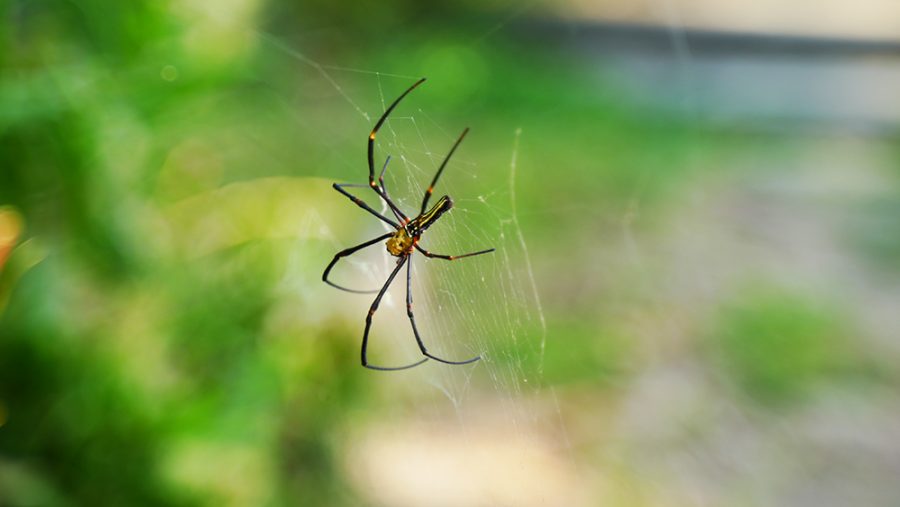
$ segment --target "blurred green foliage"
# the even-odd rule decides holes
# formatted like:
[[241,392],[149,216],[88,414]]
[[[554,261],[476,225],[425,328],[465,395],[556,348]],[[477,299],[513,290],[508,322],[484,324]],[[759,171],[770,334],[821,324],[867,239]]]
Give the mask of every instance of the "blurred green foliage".
[[[1,5],[6,21],[0,28],[0,206],[14,206],[25,224],[6,264],[0,264],[0,505],[356,505],[368,503],[349,484],[340,458],[349,435],[378,409],[399,418],[386,399],[402,398],[403,382],[371,375],[356,364],[363,311],[347,321],[356,299],[332,299],[318,277],[338,241],[351,241],[373,227],[318,179],[363,182],[365,175],[364,139],[371,125],[353,106],[372,113],[409,82],[391,75],[429,77],[406,111],[427,111],[439,130],[472,126],[464,157],[477,161],[478,177],[448,180],[466,196],[505,195],[515,130],[521,128],[519,179],[515,181],[522,225],[546,300],[548,347],[504,341],[491,350],[492,367],[542,374],[533,385],[617,389],[636,373],[645,344],[597,292],[626,294],[619,307],[647,303],[636,286],[653,275],[598,271],[605,261],[593,254],[622,233],[624,212],[639,198],[643,229],[664,228],[670,198],[691,187],[696,171],[719,167],[739,148],[779,146],[780,140],[715,129],[629,101],[628,91],[605,83],[602,62],[589,71],[553,44],[495,30],[506,22],[513,3],[363,2],[349,6],[330,2],[130,2],[14,0]],[[767,403],[788,403],[866,363],[853,355],[852,327],[838,314],[799,297],[751,292],[718,315],[712,356],[745,394]],[[295,225],[273,233],[293,206],[316,212],[341,228],[337,239]],[[340,90],[321,75],[317,61],[354,70],[340,73]],[[496,228],[497,216],[471,213],[469,231]],[[895,259],[896,236],[877,236],[875,249]],[[523,325],[522,337],[543,335],[535,319]],[[888,203],[880,216],[891,226],[896,206]],[[532,302],[523,299],[521,312],[534,316]],[[490,202],[505,214],[509,204]],[[446,139],[432,134],[429,147]]]
[[741,299],[725,307],[718,319],[718,325],[710,340],[725,374],[749,397],[762,403],[783,406],[805,400],[814,395],[816,390],[860,373],[860,365],[866,362],[853,342],[853,328],[840,311],[791,293],[770,288],[757,287],[742,291]]
[[845,228],[846,242],[856,250],[861,252],[890,280],[896,280],[900,273],[900,236],[886,231],[895,231],[900,230],[900,193],[894,192],[878,199],[861,203],[853,215],[846,221]]
[[[592,322],[587,317],[581,320],[551,321],[548,325],[555,337],[564,337],[565,342],[554,342],[551,346],[537,347],[523,355],[522,350],[527,344],[508,344],[494,352],[494,356],[500,365],[513,365],[527,372],[540,372],[539,380],[547,386],[582,386],[607,388],[621,385],[628,378],[635,359],[635,341],[616,331],[605,329],[603,324]],[[528,335],[541,336],[543,331],[537,327],[525,331]]]

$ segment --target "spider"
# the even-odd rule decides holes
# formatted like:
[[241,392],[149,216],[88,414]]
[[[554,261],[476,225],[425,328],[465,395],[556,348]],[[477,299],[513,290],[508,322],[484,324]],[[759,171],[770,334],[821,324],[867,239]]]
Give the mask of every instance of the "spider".
[[[339,251],[325,269],[322,278],[324,282],[338,289],[354,293],[377,293],[366,317],[361,348],[361,366],[374,370],[389,371],[409,369],[426,362],[429,358],[446,364],[461,365],[472,363],[479,360],[480,356],[461,361],[453,361],[441,358],[428,352],[417,328],[412,307],[411,276],[411,256],[416,250],[427,257],[451,261],[493,252],[494,248],[458,255],[448,255],[432,253],[417,244],[424,232],[453,207],[453,200],[447,195],[440,197],[435,205],[429,209],[428,204],[436,184],[451,157],[468,132],[465,128],[442,162],[425,193],[419,214],[410,220],[390,198],[384,183],[384,176],[390,157],[385,162],[377,181],[375,180],[374,143],[377,133],[392,111],[410,92],[424,82],[426,78],[421,78],[400,95],[385,111],[376,123],[368,138],[368,158],[369,184],[333,184],[333,188],[348,198],[358,206],[394,228],[393,231],[352,247]],[[390,367],[371,365],[367,358],[367,346],[372,319],[385,293],[404,264],[406,264],[407,293],[406,300],[407,314],[420,351],[425,357],[419,361],[402,366]],[[381,288],[374,290],[354,290],[335,284],[328,279],[329,273],[340,259],[384,240],[387,251],[397,259],[396,265]],[[371,188],[389,207],[396,221],[381,214],[357,197],[348,192],[344,187]]]

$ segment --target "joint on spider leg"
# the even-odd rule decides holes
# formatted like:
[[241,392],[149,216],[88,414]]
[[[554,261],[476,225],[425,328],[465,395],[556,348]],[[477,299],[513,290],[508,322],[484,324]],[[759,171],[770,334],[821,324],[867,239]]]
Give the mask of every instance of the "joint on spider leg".
[[374,140],[376,136],[376,132],[374,131],[373,130],[370,134],[369,138],[370,140]]

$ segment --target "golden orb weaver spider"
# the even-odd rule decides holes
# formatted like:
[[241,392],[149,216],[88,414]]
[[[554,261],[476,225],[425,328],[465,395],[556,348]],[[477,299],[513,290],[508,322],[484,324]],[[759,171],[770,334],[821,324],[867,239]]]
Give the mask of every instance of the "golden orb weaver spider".
[[[429,353],[417,328],[412,308],[411,275],[411,255],[416,250],[429,258],[445,259],[449,261],[493,252],[495,248],[459,255],[448,255],[432,253],[418,245],[421,235],[454,205],[449,195],[442,196],[434,206],[429,209],[428,205],[433,189],[451,157],[468,132],[465,128],[442,162],[425,193],[419,214],[410,220],[390,198],[384,184],[384,176],[390,156],[385,162],[377,181],[375,177],[374,152],[374,143],[377,133],[392,111],[411,91],[424,82],[426,78],[421,78],[400,95],[385,111],[376,123],[368,138],[368,158],[369,184],[333,184],[334,189],[347,197],[358,206],[393,227],[395,230],[355,246],[342,250],[336,254],[323,273],[322,280],[333,287],[352,293],[378,293],[366,316],[361,349],[361,366],[374,370],[393,371],[412,368],[432,359],[446,364],[457,365],[469,364],[479,360],[480,356],[461,361],[446,360]],[[385,293],[404,264],[407,264],[407,295],[406,300],[407,314],[420,351],[425,357],[417,362],[397,367],[385,367],[369,364],[367,357],[367,346],[372,320]],[[327,276],[340,259],[384,240],[388,252],[399,259],[380,290],[357,290],[345,288],[330,281]],[[397,221],[382,215],[357,197],[348,192],[344,187],[371,188],[388,205]]]

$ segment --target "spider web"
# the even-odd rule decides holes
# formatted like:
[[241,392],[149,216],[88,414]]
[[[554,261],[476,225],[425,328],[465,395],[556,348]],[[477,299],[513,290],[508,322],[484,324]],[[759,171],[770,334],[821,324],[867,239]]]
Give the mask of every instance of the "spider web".
[[[749,410],[713,380],[716,369],[671,352],[697,337],[698,308],[716,309],[717,291],[727,290],[709,280],[730,278],[728,265],[743,270],[755,262],[709,257],[725,245],[743,248],[742,240],[728,239],[735,225],[720,217],[720,180],[692,182],[704,216],[689,205],[678,210],[691,232],[679,234],[685,224],[670,225],[674,239],[652,237],[636,224],[657,173],[644,165],[624,189],[624,207],[599,209],[592,203],[559,203],[550,210],[527,210],[516,196],[521,181],[534,181],[547,170],[533,166],[525,154],[536,151],[538,141],[513,123],[488,135],[476,122],[433,109],[430,80],[407,96],[380,130],[376,143],[376,172],[390,155],[386,181],[391,196],[406,213],[415,216],[428,183],[464,127],[472,128],[438,183],[432,203],[443,194],[453,197],[456,206],[423,235],[422,246],[433,252],[453,255],[494,247],[495,253],[452,262],[412,255],[414,309],[423,340],[431,353],[454,361],[482,355],[482,362],[456,367],[432,361],[409,371],[365,374],[380,395],[358,426],[336,430],[347,476],[360,496],[379,505],[594,505],[599,497],[620,503],[673,504],[721,503],[750,496],[773,504],[773,498],[810,489],[803,474],[783,480],[777,471],[816,463],[812,452],[784,453],[796,437],[775,425],[748,420],[743,411]],[[611,403],[567,385],[558,393],[543,378],[545,354],[567,347],[548,328],[530,253],[533,244],[518,220],[523,213],[552,213],[557,217],[618,224],[621,237],[596,239],[605,245],[571,243],[603,254],[594,278],[608,278],[598,305],[619,306],[628,314],[621,328],[648,356]],[[419,77],[320,63],[270,36],[262,35],[271,50],[299,62],[314,93],[300,102],[315,103],[333,117],[331,127],[298,123],[314,141],[328,147],[309,183],[326,191],[331,182],[366,183],[364,137],[387,106]],[[711,113],[709,99],[698,92],[711,56],[701,51],[694,55],[682,26],[677,2],[654,2],[659,22],[668,28],[669,53],[651,55],[670,69],[663,102],[693,121]],[[374,365],[406,365],[421,359],[405,312],[406,280],[402,269],[378,310],[370,336],[369,359]],[[312,269],[321,269],[334,252],[390,230],[330,191],[327,199],[314,201],[310,211],[330,248]],[[315,288],[295,287],[329,303],[320,310],[336,313],[347,326],[348,353],[342,359],[355,366],[364,315],[374,296],[356,296],[317,283]],[[348,259],[334,272],[336,281],[359,288],[379,288],[397,262],[378,245]],[[654,273],[690,273],[675,288],[653,281]],[[691,143],[682,155],[692,169],[710,163]],[[576,252],[572,259],[554,259],[564,271],[587,273]],[[365,188],[355,191],[388,217],[391,211]],[[711,414],[709,404],[735,407],[734,412]],[[829,446],[806,440],[803,444],[830,453]],[[479,44],[504,27],[502,23],[474,42]],[[573,406],[583,397],[600,407]],[[720,472],[724,462],[735,468],[731,473]],[[797,284],[797,275],[776,277]],[[622,88],[642,85],[624,80]]]
[[[420,244],[433,253],[457,255],[494,247],[496,252],[451,262],[411,255],[413,299],[417,325],[429,352],[454,361],[481,355],[482,361],[458,367],[431,361],[409,371],[370,373],[371,380],[389,390],[370,425],[355,432],[347,457],[348,473],[361,489],[387,505],[435,505],[434,490],[446,490],[445,505],[474,505],[490,497],[503,504],[532,505],[535,491],[575,501],[566,433],[553,392],[542,389],[543,356],[549,336],[528,249],[528,241],[519,224],[516,188],[522,169],[518,156],[520,143],[528,142],[527,134],[512,126],[504,139],[479,140],[479,125],[452,124],[428,112],[428,82],[403,99],[376,136],[376,173],[390,156],[384,181],[393,201],[411,218],[418,213],[426,187],[465,126],[472,127],[437,184],[430,205],[443,195],[451,196],[455,206],[425,233]],[[338,156],[342,166],[335,171],[323,171],[323,178],[310,180],[310,184],[367,183],[363,141],[379,116],[417,77],[320,64],[268,34],[259,34],[272,50],[301,62],[314,73],[309,78],[330,92],[328,108],[343,112],[340,122],[349,128],[358,151]],[[421,360],[406,313],[406,266],[397,275],[375,315],[369,341],[369,361],[376,365],[397,366]],[[379,288],[397,263],[380,243],[341,261],[331,278],[353,288]],[[335,192],[330,199],[350,210],[354,221],[363,223],[361,236],[339,230],[346,226],[322,218],[324,235],[337,251],[393,229],[355,207]],[[375,294],[363,296],[338,292],[323,284],[314,291],[329,294],[354,332],[349,337],[357,348],[362,332],[362,319]],[[502,166],[480,163],[468,145],[474,142],[505,154]],[[366,187],[349,189],[390,218],[391,210]],[[351,92],[344,81],[360,82],[364,84]],[[408,470],[396,464],[418,462],[422,465]],[[346,357],[356,367],[357,355]],[[529,479],[535,487],[521,487]],[[393,466],[381,466],[386,458]]]
[[[640,315],[630,330],[653,357],[634,377],[614,414],[603,413],[611,429],[594,462],[605,468],[597,475],[579,452],[586,434],[582,407],[561,406],[553,387],[543,382],[544,353],[562,346],[548,328],[529,248],[533,244],[518,221],[523,207],[516,197],[519,183],[540,171],[523,155],[539,141],[513,124],[488,136],[464,119],[431,109],[428,82],[405,98],[377,135],[376,172],[390,155],[386,181],[391,196],[407,214],[415,215],[427,184],[464,127],[473,127],[436,187],[434,201],[445,193],[453,198],[456,206],[423,235],[422,246],[433,252],[453,255],[494,247],[495,253],[452,262],[412,255],[414,309],[423,340],[432,353],[454,361],[482,355],[482,362],[456,367],[432,361],[409,371],[365,374],[379,395],[358,427],[337,429],[347,476],[361,497],[380,505],[590,505],[588,495],[658,505],[703,503],[701,499],[734,499],[742,487],[771,504],[776,487],[806,489],[803,475],[784,480],[768,476],[787,466],[801,468],[815,462],[807,450],[789,458],[783,450],[796,437],[772,424],[746,420],[741,406],[709,380],[707,366],[668,356],[674,343],[695,331],[684,328],[697,317],[688,304],[708,305],[715,292],[703,284],[735,260],[705,262],[706,255],[731,241],[721,225],[687,216],[692,229],[673,250],[687,252],[686,259],[661,259],[634,225],[644,204],[644,184],[657,175],[646,172],[635,177],[624,209],[602,211],[592,218],[621,225],[619,245],[606,250],[607,273],[622,266],[641,274],[628,278],[642,303],[661,315]],[[260,34],[268,50],[300,63],[312,93],[296,101],[332,115],[331,125],[312,127],[298,117],[299,128],[327,152],[305,184],[322,188],[331,197],[311,201],[308,211],[320,236],[331,246],[313,269],[322,269],[334,252],[390,230],[327,188],[333,182],[366,183],[364,137],[385,108],[419,76],[320,63],[270,35]],[[686,117],[709,114],[710,105],[698,90],[707,55],[692,52],[681,24],[677,2],[665,0],[653,3],[659,21],[668,28],[671,54],[655,55],[677,71],[675,80],[665,80],[667,105],[678,103]],[[406,280],[402,269],[378,309],[370,337],[369,359],[374,365],[406,365],[421,358],[405,312]],[[293,286],[310,300],[321,298],[328,304],[317,309],[333,313],[346,323],[348,351],[358,350],[363,318],[373,297],[341,293],[319,283],[314,287]],[[334,273],[337,282],[360,288],[379,288],[397,262],[378,244],[343,262]],[[692,274],[669,294],[646,274],[659,270]],[[695,192],[705,204],[716,210],[718,190],[716,182]],[[561,203],[552,210],[562,215],[597,212],[588,205]],[[365,188],[354,191],[388,217],[391,211]],[[619,302],[614,294],[603,300],[639,312],[627,294]],[[735,408],[734,412],[710,414],[707,400]],[[702,155],[692,149],[686,165],[702,165]],[[612,493],[583,490],[606,481]],[[479,44],[503,27],[505,21],[474,42]],[[570,423],[574,427],[575,449],[568,439]],[[723,462],[735,467],[732,473],[721,472]],[[572,403],[573,393],[561,391],[565,402]],[[342,358],[356,366],[355,352]],[[810,448],[827,448],[808,441]]]

